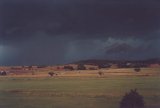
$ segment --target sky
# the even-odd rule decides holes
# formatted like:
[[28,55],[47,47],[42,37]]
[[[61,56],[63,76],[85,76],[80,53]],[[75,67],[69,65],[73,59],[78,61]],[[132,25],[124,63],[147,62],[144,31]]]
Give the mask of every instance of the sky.
[[153,58],[160,58],[160,1],[158,0],[0,0],[0,65],[45,65],[60,64],[67,63],[80,60],[91,59],[102,59],[139,60]]

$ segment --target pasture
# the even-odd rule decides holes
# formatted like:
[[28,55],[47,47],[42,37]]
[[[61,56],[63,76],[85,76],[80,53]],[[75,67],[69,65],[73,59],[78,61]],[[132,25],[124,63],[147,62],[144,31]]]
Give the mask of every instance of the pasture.
[[34,76],[30,74],[24,75],[25,74],[17,75],[11,75],[3,77],[2,75],[0,78],[0,108],[119,108],[119,103],[125,93],[130,91],[130,89],[137,89],[138,91],[144,98],[146,108],[160,108],[160,69],[156,68],[154,69],[142,69],[142,71],[137,73],[133,72],[133,69],[118,69],[100,70],[105,73],[104,76],[98,76],[97,73],[98,70],[88,71],[90,70],[84,71],[71,71],[65,72],[63,71],[57,72],[59,75],[55,77],[49,77],[47,74],[48,71],[36,71]]

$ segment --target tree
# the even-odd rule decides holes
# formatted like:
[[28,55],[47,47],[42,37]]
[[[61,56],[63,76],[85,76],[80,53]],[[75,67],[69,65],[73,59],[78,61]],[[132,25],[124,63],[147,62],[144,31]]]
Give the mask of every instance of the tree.
[[29,71],[30,70],[33,70],[33,67],[32,66],[28,66]]
[[71,66],[64,66],[65,71],[66,70],[70,70],[71,71],[75,69]]
[[7,72],[6,71],[2,71],[1,70],[0,75],[5,76],[7,75]]
[[89,70],[96,70],[98,69],[94,67],[90,67]]
[[35,75],[35,71],[31,71],[32,75]]
[[144,104],[143,97],[138,93],[136,89],[135,90],[131,90],[130,92],[125,94],[125,97],[124,95],[120,103],[120,108],[144,108]]
[[49,72],[48,74],[52,77],[53,75],[57,75],[53,72]]
[[98,72],[99,76],[103,76],[104,74],[104,73],[100,71]]
[[104,68],[110,68],[112,66],[109,64],[99,64],[98,67],[99,69]]
[[78,64],[77,69],[78,70],[86,70],[86,67],[82,64]]
[[142,70],[139,68],[134,68],[135,73],[136,72],[140,72]]

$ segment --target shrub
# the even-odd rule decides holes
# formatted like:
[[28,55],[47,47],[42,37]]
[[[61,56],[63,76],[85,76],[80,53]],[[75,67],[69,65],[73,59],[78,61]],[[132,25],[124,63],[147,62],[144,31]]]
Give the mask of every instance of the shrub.
[[144,104],[143,97],[138,93],[136,89],[135,90],[131,90],[130,92],[125,94],[125,97],[124,95],[120,103],[120,108],[144,108]]
[[112,66],[109,64],[99,64],[98,67],[99,69],[104,68],[110,68]]
[[78,64],[77,69],[78,70],[86,70],[86,67],[82,64]]
[[70,70],[71,71],[75,69],[71,66],[64,66],[65,71],[66,70]]
[[90,67],[89,70],[96,70],[98,69],[94,67]]
[[5,76],[7,75],[7,72],[6,71],[2,71],[1,70],[0,75]]
[[103,76],[104,74],[104,73],[100,71],[98,72],[99,76]]
[[135,73],[136,72],[140,72],[142,70],[139,68],[134,68]]
[[56,73],[52,72],[47,73],[52,77],[52,76]]
[[48,66],[44,65],[39,65],[41,66],[37,66],[37,68],[46,68]]
[[31,70],[32,70],[33,67],[32,66],[28,66],[28,69]]
[[35,71],[31,71],[32,75],[35,75]]

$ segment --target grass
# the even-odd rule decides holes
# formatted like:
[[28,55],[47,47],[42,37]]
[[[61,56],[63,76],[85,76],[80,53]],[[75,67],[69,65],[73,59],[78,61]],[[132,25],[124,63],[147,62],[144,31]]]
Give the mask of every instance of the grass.
[[[89,70],[88,73],[93,77],[87,76],[86,77],[84,72],[81,72],[82,76],[76,77],[70,76],[50,78],[52,77],[15,77],[11,76],[7,77],[0,77],[0,108],[118,108],[120,100],[121,100],[125,93],[130,91],[130,89],[137,89],[138,91],[144,98],[146,108],[160,108],[160,79],[159,75],[158,70],[152,73],[153,70],[147,69],[143,69],[140,74],[144,73],[144,75],[146,74],[143,70],[147,71],[147,74],[154,74],[151,76],[144,76],[142,75],[138,76],[137,73],[135,75],[123,76],[118,76],[114,75],[106,76],[112,73],[120,73],[122,70],[116,69],[118,70],[106,70],[107,72],[105,77],[95,77],[95,72],[93,75]],[[131,70],[123,70],[123,72],[130,72]],[[76,73],[75,75],[80,75]]]

